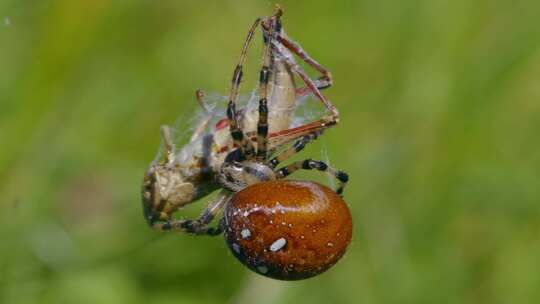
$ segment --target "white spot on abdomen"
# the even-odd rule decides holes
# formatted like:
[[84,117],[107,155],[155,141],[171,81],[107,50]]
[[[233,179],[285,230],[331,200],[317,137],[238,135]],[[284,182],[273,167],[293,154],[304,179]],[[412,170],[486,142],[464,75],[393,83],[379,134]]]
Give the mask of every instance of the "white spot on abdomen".
[[241,231],[241,235],[243,239],[247,239],[250,238],[251,234],[250,230],[248,229],[244,229],[242,230]]
[[285,246],[287,242],[285,238],[280,238],[274,242],[270,247],[270,250],[273,252],[275,252],[281,249]]

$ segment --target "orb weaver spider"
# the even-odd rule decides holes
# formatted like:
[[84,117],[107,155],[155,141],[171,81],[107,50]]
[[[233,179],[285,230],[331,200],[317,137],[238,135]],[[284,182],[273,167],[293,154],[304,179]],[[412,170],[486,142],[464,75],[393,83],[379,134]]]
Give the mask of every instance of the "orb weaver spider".
[[[333,84],[330,73],[307,55],[301,47],[286,36],[281,22],[282,10],[278,7],[274,16],[257,19],[249,31],[233,76],[225,118],[219,121],[213,133],[203,134],[210,119],[203,120],[198,126],[190,142],[177,155],[168,127],[161,127],[166,149],[165,162],[152,164],[143,181],[143,206],[146,219],[151,226],[166,231],[179,231],[202,235],[218,235],[224,232],[225,238],[234,256],[249,268],[265,276],[285,280],[298,280],[318,275],[333,266],[345,252],[352,236],[352,221],[348,207],[341,197],[349,176],[321,161],[308,159],[277,168],[280,164],[299,152],[327,128],[336,124],[339,119],[338,111],[319,91]],[[265,45],[260,73],[258,106],[237,110],[238,94],[248,47],[258,25],[262,28]],[[296,128],[290,128],[296,97],[310,93],[318,98],[331,114],[319,120]],[[215,200],[208,204],[199,218],[194,220],[172,218],[172,212],[217,188],[222,188]],[[319,170],[337,179],[338,185],[335,192],[315,182],[287,180],[288,176],[298,170]],[[292,52],[323,74],[318,80],[312,81],[295,61]],[[216,227],[208,227],[215,216],[224,209],[224,215]],[[294,83],[294,75],[298,75],[307,86],[298,90]],[[205,109],[203,92],[197,91],[197,98]],[[273,155],[276,150],[292,141],[293,145]],[[208,148],[202,153],[206,157],[200,157],[202,145]]]

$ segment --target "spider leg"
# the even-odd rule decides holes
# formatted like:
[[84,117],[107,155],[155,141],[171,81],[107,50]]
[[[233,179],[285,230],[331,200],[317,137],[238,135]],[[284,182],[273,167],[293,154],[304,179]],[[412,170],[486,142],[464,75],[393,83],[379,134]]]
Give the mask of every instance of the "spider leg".
[[263,56],[263,65],[260,72],[259,86],[260,96],[258,112],[259,113],[259,117],[257,125],[257,151],[256,156],[257,160],[262,161],[266,159],[266,157],[268,146],[268,107],[267,103],[268,91],[268,85],[270,73],[271,55],[272,47],[271,49],[271,44],[274,34],[274,25],[279,26],[279,15],[275,15],[276,20],[269,28],[265,41],[265,46]]
[[341,171],[329,166],[325,162],[308,159],[304,160],[295,162],[285,167],[281,168],[276,171],[279,180],[287,176],[300,169],[309,170],[315,169],[319,171],[324,172],[336,178],[339,182],[338,186],[335,190],[337,194],[342,195],[344,189],[348,181],[348,176],[346,172]]
[[221,234],[223,230],[221,223],[214,227],[208,227],[208,225],[223,208],[230,198],[230,194],[223,190],[214,201],[213,201],[207,206],[198,219],[194,220],[185,219],[177,220],[171,220],[161,223],[154,224],[154,228],[164,231],[179,231],[199,235],[206,235],[213,236]]
[[270,167],[275,168],[280,163],[291,157],[305,148],[305,145],[318,138],[318,136],[322,133],[322,129],[308,134],[304,136],[298,140],[290,147],[271,159],[268,163]]
[[238,97],[240,84],[243,74],[243,65],[245,61],[248,48],[254,34],[254,32],[261,20],[259,17],[254,23],[250,29],[247,36],[242,49],[239,61],[234,71],[232,80],[227,111],[227,115],[230,133],[235,145],[239,147],[242,155],[242,157],[249,158],[253,157],[254,153],[254,148],[252,144],[245,136],[242,130],[239,126],[237,118],[236,101]]

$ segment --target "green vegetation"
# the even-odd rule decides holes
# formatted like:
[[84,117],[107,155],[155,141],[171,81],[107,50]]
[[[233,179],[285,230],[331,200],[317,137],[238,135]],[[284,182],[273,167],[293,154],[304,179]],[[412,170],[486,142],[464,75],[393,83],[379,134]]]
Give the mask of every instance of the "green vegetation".
[[[143,220],[139,194],[142,175],[159,146],[159,126],[190,115],[197,108],[193,91],[226,92],[245,34],[255,17],[272,13],[272,3],[265,1],[96,1],[49,0],[37,1],[1,0],[0,9],[0,303],[519,303],[538,303],[540,296],[540,1],[465,0],[349,1],[283,1],[285,28],[310,54],[334,73],[336,86],[324,92],[342,112],[342,124],[328,132],[299,156],[318,158],[325,149],[333,165],[349,172],[352,182],[344,195],[353,213],[355,236],[347,256],[330,271],[316,278],[299,282],[276,282],[252,274],[232,257],[222,239],[158,233],[149,229]],[[256,84],[261,41],[258,35],[249,56],[243,91],[248,93]],[[187,209],[186,214],[197,214],[205,200]],[[297,178],[321,179],[316,173],[298,174]]]

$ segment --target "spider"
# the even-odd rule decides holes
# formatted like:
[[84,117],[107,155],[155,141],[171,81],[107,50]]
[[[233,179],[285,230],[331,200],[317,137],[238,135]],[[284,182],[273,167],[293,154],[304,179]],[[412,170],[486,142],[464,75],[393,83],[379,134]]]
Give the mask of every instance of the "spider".
[[[325,271],[337,262],[344,253],[350,241],[352,233],[352,223],[350,213],[341,196],[348,180],[347,174],[330,166],[322,161],[307,159],[279,167],[285,161],[297,153],[303,150],[305,146],[321,134],[321,130],[316,130],[302,137],[293,144],[276,155],[269,154],[268,143],[268,131],[271,123],[268,119],[268,86],[270,75],[271,43],[267,43],[264,51],[259,83],[260,98],[258,104],[258,119],[256,125],[256,143],[250,140],[239,123],[236,102],[242,74],[242,68],[246,47],[242,51],[241,59],[234,72],[226,113],[230,137],[237,148],[228,153],[216,175],[216,182],[222,189],[215,200],[209,204],[198,220],[168,220],[159,227],[164,230],[176,230],[208,235],[218,235],[224,232],[227,243],[235,256],[249,268],[259,273],[276,279],[293,280],[308,278]],[[315,182],[287,180],[286,177],[299,170],[316,170],[326,173],[338,180],[338,185],[335,192]],[[267,29],[266,39],[278,40],[277,34],[281,32],[280,9],[274,16],[263,21],[263,27]],[[224,209],[224,215],[217,227],[208,227],[215,216]]]

